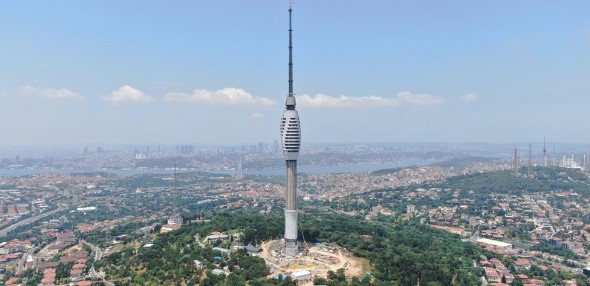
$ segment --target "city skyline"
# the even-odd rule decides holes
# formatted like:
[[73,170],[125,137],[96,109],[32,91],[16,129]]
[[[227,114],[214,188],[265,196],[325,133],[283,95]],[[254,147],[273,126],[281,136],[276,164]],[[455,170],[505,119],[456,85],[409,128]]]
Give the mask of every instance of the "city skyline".
[[[580,1],[568,6],[548,1],[539,1],[532,4],[511,2],[477,3],[462,1],[452,3],[383,1],[360,3],[353,1],[295,1],[297,26],[294,35],[298,110],[304,118],[306,143],[337,142],[527,142],[545,136],[551,141],[580,143],[590,142],[589,125],[583,116],[590,101],[589,67],[590,21],[585,14],[590,4]],[[207,144],[270,142],[278,138],[276,127],[286,90],[286,20],[283,16],[287,1],[261,1],[256,4],[234,1],[175,3],[151,1],[137,2],[86,2],[64,1],[56,3],[1,3],[0,7],[5,14],[0,21],[3,40],[0,92],[2,144],[115,144],[192,142]]]

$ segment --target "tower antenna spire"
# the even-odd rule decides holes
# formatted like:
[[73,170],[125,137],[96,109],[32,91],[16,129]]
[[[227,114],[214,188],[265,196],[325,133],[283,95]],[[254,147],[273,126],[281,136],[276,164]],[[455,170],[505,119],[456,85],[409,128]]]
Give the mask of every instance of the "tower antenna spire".
[[289,96],[293,96],[293,72],[292,51],[292,24],[291,26],[292,18],[292,14],[291,1],[289,1],[289,65],[288,63],[289,69],[289,81],[288,79],[289,84],[289,88],[288,92]]

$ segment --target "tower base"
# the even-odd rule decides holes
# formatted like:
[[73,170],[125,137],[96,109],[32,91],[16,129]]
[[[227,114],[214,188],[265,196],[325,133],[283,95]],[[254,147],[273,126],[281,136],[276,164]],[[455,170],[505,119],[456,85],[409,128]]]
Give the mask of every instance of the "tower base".
[[299,250],[300,246],[298,241],[294,240],[285,240],[285,255],[290,256],[296,256],[298,255],[300,251]]

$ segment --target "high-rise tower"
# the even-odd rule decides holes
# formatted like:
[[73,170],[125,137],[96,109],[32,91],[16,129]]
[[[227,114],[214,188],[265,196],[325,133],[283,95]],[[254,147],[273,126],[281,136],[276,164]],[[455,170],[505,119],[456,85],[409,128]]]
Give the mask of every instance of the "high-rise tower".
[[530,142],[529,145],[529,165],[527,169],[528,176],[531,177],[533,176],[533,168],[532,170],[533,164],[533,146]]
[[512,162],[512,167],[514,175],[516,175],[517,176],[519,172],[518,167],[518,155],[516,145],[514,147],[514,156]]
[[281,119],[280,130],[281,141],[284,157],[286,161],[286,199],[284,211],[285,217],[285,231],[284,235],[285,243],[285,253],[290,256],[295,256],[298,252],[297,232],[298,214],[296,203],[297,194],[296,190],[297,186],[297,161],[299,153],[301,140],[301,132],[298,112],[295,110],[296,102],[293,91],[293,73],[292,50],[292,37],[291,16],[292,10],[289,6],[289,61],[288,65],[289,69],[289,85],[288,94],[286,100],[286,108]]
[[241,156],[238,163],[237,172],[235,175],[234,179],[239,180],[243,180],[244,178],[242,162],[242,159]]
[[543,162],[544,167],[547,167],[547,155],[546,144],[546,140],[544,136],[543,154],[544,158],[544,164]]

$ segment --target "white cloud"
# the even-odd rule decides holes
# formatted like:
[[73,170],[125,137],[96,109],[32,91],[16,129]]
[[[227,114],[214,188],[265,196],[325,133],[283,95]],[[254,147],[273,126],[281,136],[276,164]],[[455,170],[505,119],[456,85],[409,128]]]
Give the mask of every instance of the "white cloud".
[[472,93],[468,94],[467,94],[462,97],[462,100],[466,102],[472,102],[476,101],[480,98],[478,94]]
[[406,91],[402,91],[397,94],[397,98],[401,99],[403,102],[408,104],[415,105],[438,105],[444,103],[444,102],[443,98],[436,96],[435,96],[428,94],[413,94],[412,92]]
[[165,95],[164,100],[170,102],[184,102],[208,105],[247,105],[270,106],[274,105],[274,101],[264,97],[257,97],[239,88],[224,88],[219,90],[213,91],[198,89],[194,90],[192,94],[180,93],[169,93]]
[[50,99],[63,100],[71,99],[78,100],[84,100],[87,98],[77,93],[67,89],[43,88],[38,88],[31,86],[27,85],[22,88],[22,93],[26,95],[37,96],[44,98]]
[[336,109],[341,108],[370,108],[393,107],[399,106],[404,104],[413,105],[434,105],[441,104],[445,101],[440,97],[434,96],[427,94],[414,94],[408,91],[398,92],[397,97],[385,98],[387,97],[374,96],[352,97],[341,95],[339,97],[321,94],[315,96],[303,95],[297,97],[297,103],[301,106],[313,108],[332,108]]
[[296,100],[298,104],[305,107],[318,108],[363,108],[378,107],[397,106],[401,104],[400,100],[396,98],[385,98],[377,96],[351,97],[341,95],[337,97],[323,94],[319,94],[314,97],[307,95],[298,96]]
[[144,94],[143,92],[128,85],[125,85],[114,91],[108,96],[103,97],[103,99],[108,101],[112,103],[113,105],[117,106],[122,103],[128,102],[141,103],[147,103],[153,101],[153,98]]
[[266,118],[266,115],[262,113],[252,113],[250,116],[251,119],[260,120]]

